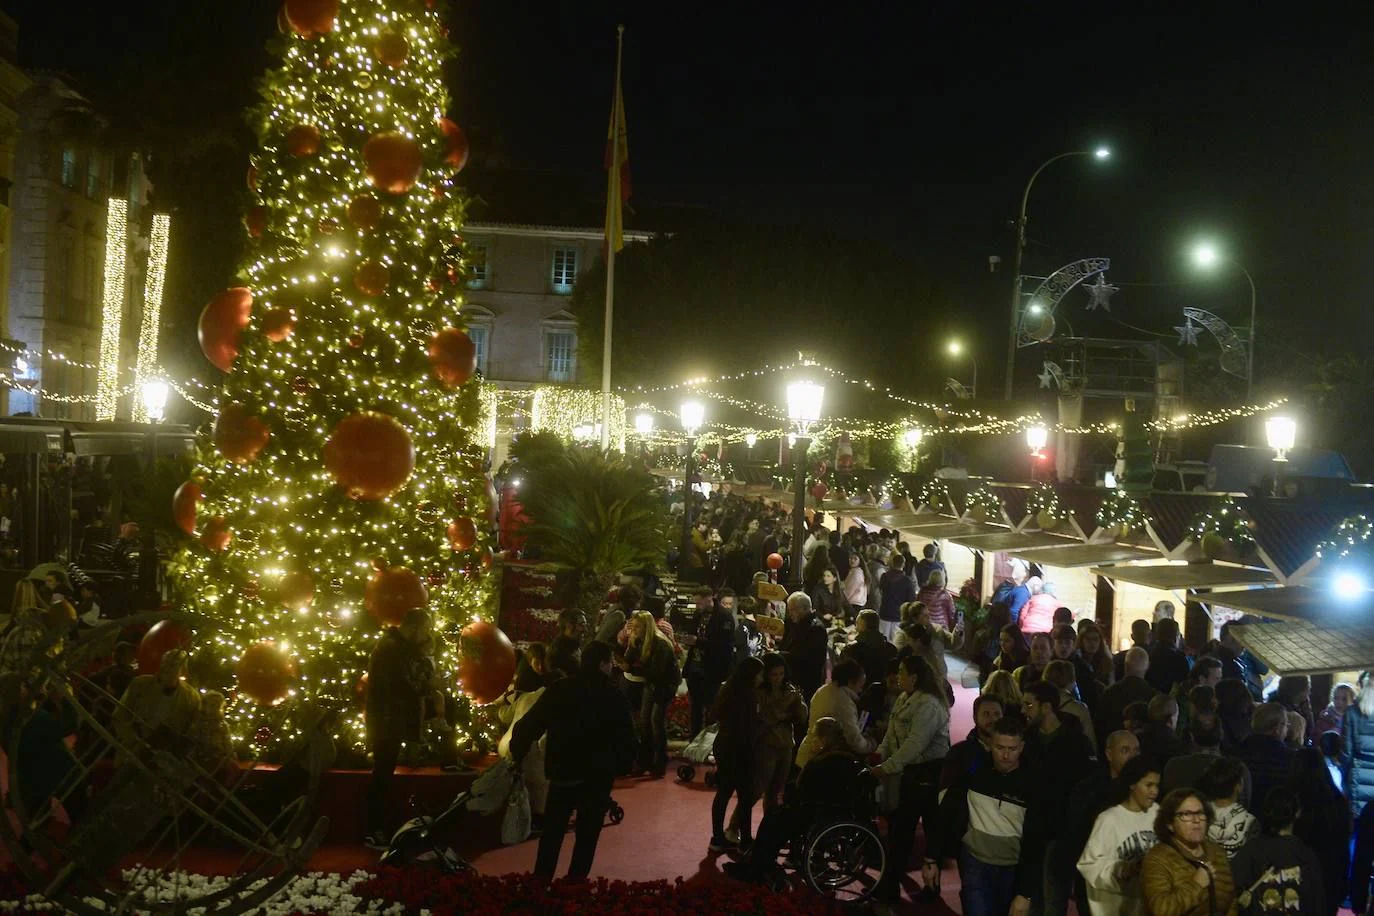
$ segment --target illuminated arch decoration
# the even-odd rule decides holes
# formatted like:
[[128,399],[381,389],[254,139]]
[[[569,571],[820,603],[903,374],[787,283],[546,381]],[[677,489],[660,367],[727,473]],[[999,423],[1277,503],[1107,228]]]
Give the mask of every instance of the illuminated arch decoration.
[[[1055,329],[1054,313],[1059,302],[1071,291],[1080,284],[1103,273],[1110,268],[1110,258],[1090,258],[1077,261],[1062,267],[1044,279],[1021,307],[1021,315],[1018,325],[1018,347],[1025,347],[1044,342],[1053,337]],[[1032,306],[1036,306],[1038,311],[1031,312]]]
[[1248,366],[1246,345],[1227,322],[1209,311],[1185,306],[1183,310],[1185,326],[1174,328],[1180,335],[1180,345],[1196,345],[1197,329],[1199,325],[1210,333],[1217,341],[1221,348],[1220,365],[1223,371],[1241,378],[1248,378]]

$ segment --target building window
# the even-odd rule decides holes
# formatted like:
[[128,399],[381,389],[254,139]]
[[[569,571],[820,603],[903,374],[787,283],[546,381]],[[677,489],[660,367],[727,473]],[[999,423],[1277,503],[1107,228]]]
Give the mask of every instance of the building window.
[[77,150],[70,145],[62,149],[61,172],[61,183],[63,187],[74,189],[77,185]]
[[552,382],[570,382],[574,380],[576,349],[576,334],[571,331],[548,331],[545,335],[546,379]]
[[559,247],[554,249],[552,265],[552,278],[553,292],[561,294],[568,294],[572,292],[577,273],[577,258],[578,252],[576,248]]
[[469,326],[467,332],[474,345],[476,356],[476,368],[484,377],[488,374],[487,363],[490,335],[490,328],[483,326]]
[[92,200],[100,196],[101,186],[101,167],[99,155],[92,151],[87,160],[85,195]]
[[466,284],[469,289],[482,289],[487,288],[489,282],[488,259],[488,248],[486,244],[469,242],[465,247],[464,259],[467,270]]

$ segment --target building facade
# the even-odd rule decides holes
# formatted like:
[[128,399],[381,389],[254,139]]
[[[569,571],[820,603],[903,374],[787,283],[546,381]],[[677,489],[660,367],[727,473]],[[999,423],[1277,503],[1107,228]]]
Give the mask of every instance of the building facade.
[[[569,299],[578,278],[602,255],[603,229],[513,225],[478,221],[464,226],[465,247],[469,270],[463,310],[478,354],[478,368],[487,380],[503,388],[525,388],[543,384],[589,385],[600,381],[588,379],[578,361],[578,338],[575,318],[569,309]],[[625,232],[626,241],[648,241],[649,234]]]
[[[19,100],[30,87],[31,81],[17,64],[17,23],[6,14],[0,11],[0,329],[8,328],[9,300],[9,273],[12,232],[11,207],[14,181],[15,153],[19,121]],[[0,386],[0,408],[7,403],[9,390]]]
[[[14,149],[14,182],[10,192],[11,244],[9,254],[7,336],[37,355],[11,368],[15,382],[9,401],[9,412],[82,420],[96,419],[97,365],[100,359],[102,329],[118,322],[117,384],[124,386],[130,376],[142,305],[149,222],[148,197],[151,190],[140,155],[114,149],[105,139],[105,123],[76,90],[56,74],[38,74],[17,100],[18,129]],[[123,286],[123,294],[106,295],[106,277]],[[107,240],[118,245],[122,235],[123,246],[107,258]],[[131,399],[126,392],[120,401],[125,416]]]

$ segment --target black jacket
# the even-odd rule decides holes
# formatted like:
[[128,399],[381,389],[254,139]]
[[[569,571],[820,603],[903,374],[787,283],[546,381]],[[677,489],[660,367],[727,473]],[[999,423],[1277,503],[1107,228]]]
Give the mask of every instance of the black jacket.
[[1157,690],[1163,693],[1170,693],[1175,685],[1186,680],[1190,671],[1189,661],[1185,653],[1176,648],[1159,645],[1150,651],[1149,667],[1146,676],[1146,681]]
[[1126,707],[1135,702],[1148,702],[1156,695],[1156,691],[1144,679],[1135,677],[1125,677],[1112,684],[1103,694],[1094,713],[1094,729],[1100,746],[1104,746],[1107,739],[1113,731],[1120,730],[1123,726],[1123,714]]
[[979,740],[976,728],[971,730],[965,740],[952,745],[943,762],[939,785],[940,790],[947,790],[961,777],[968,778],[978,771],[992,766],[992,756]]
[[843,650],[842,657],[857,660],[863,668],[869,683],[881,683],[885,680],[888,663],[897,657],[897,650],[878,630],[860,632],[854,641]]
[[1109,806],[1110,789],[1112,782],[1110,772],[1104,764],[1095,767],[1074,785],[1063,808],[1062,825],[1059,832],[1060,842],[1056,845],[1054,866],[1060,874],[1070,874],[1074,872],[1076,864],[1089,838],[1098,815]]
[[792,799],[796,804],[810,808],[832,808],[845,811],[849,816],[857,816],[872,805],[872,782],[863,763],[846,750],[825,753],[812,758],[801,770],[797,779],[796,792]]
[[671,700],[675,694],[681,678],[681,673],[671,644],[665,639],[654,636],[648,657],[641,660],[639,643],[630,646],[625,653],[626,661],[642,675],[656,700]]
[[729,676],[736,663],[736,622],[732,613],[727,610],[717,607],[709,616],[703,629],[700,643],[702,652],[701,659],[704,672],[708,682],[718,684]]
[[1189,752],[1189,744],[1168,729],[1166,725],[1154,723],[1139,737],[1141,756],[1152,757],[1161,768],[1174,758],[1185,755]]
[[558,680],[547,687],[531,709],[515,723],[512,733],[511,755],[517,766],[535,742],[546,733],[545,774],[552,783],[573,783],[596,781],[610,782],[617,775],[628,770],[637,748],[628,702],[608,678],[598,672],[579,672],[576,676]]
[[[1061,725],[1047,740],[1033,732],[1027,736],[1021,766],[1036,771],[1037,787],[1040,799],[1052,811],[1063,811],[1073,787],[1092,771],[1095,750],[1084,734],[1081,725],[1075,717],[1066,714],[1060,717]],[[1057,838],[1065,822],[1057,817],[1047,826],[1048,838]]]
[[828,651],[826,627],[814,613],[798,622],[788,619],[785,624],[780,650],[787,660],[789,677],[801,691],[805,700],[809,703],[816,690],[824,683],[824,674]]
[[[1278,913],[1296,913],[1302,916],[1324,916],[1327,911],[1321,868],[1312,850],[1299,837],[1264,834],[1252,838],[1243,845],[1230,862],[1237,898],[1237,911],[1242,916]],[[1298,903],[1296,910],[1290,909],[1285,901],[1294,894]]]
[[1242,741],[1235,756],[1249,769],[1252,779],[1252,800],[1262,808],[1270,790],[1287,784],[1295,751],[1273,737],[1260,734],[1252,734]]
[[370,658],[365,710],[370,742],[380,735],[398,735],[403,740],[419,740],[422,721],[422,690],[419,648],[406,639],[397,628],[388,628],[377,641]]

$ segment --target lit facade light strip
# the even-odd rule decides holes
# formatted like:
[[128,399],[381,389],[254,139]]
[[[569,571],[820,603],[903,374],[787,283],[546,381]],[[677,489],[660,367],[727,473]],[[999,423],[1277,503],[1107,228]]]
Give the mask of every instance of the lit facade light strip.
[[[155,214],[152,220],[146,276],[143,310],[140,327],[135,373],[136,390],[140,392],[145,381],[158,375],[157,358],[160,315],[169,243],[170,219],[169,214]],[[148,422],[147,410],[141,397],[134,397],[133,402],[133,417],[136,422]]]
[[115,419],[117,405],[121,326],[124,302],[128,233],[127,218],[128,202],[121,198],[110,198],[108,204],[100,345],[97,375],[96,418],[99,422]]

